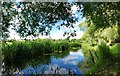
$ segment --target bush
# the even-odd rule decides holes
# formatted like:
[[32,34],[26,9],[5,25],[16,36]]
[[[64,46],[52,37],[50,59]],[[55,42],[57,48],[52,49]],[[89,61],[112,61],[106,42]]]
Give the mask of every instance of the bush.
[[98,52],[98,56],[103,60],[104,59],[110,59],[111,55],[110,53],[110,49],[109,46],[105,45],[107,44],[103,42],[99,45],[98,46],[96,50]]

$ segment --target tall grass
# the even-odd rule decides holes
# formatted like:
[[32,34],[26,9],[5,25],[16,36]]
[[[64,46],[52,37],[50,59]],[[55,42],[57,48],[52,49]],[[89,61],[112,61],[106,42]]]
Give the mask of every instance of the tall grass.
[[96,46],[98,47],[93,48],[95,47],[86,46],[90,44],[83,44],[83,45],[85,49],[86,53],[88,56],[86,56],[87,58],[87,66],[90,66],[90,69],[88,73],[90,74],[94,74],[96,72],[105,64],[110,61],[110,60],[112,56],[110,52],[110,48],[106,43],[102,42],[100,42],[102,43]]
[[[65,42],[53,42],[49,40],[42,40],[36,41],[38,40],[34,41],[28,41],[30,42],[26,41],[16,41],[9,45],[10,44],[5,44],[2,48],[3,53],[4,57],[4,59],[6,59],[10,58],[13,59],[13,57],[16,58],[20,59],[22,57],[27,56],[25,57],[30,57],[44,54],[48,54],[53,53],[56,49],[56,51],[63,50],[61,51],[68,50],[69,46],[69,44]],[[6,58],[7,56],[8,58]]]
[[[26,64],[26,61],[29,61],[32,64],[32,62],[36,62],[36,61],[34,61],[34,60],[39,59],[39,60],[37,60],[38,61],[40,60],[41,62],[38,62],[38,63],[44,63],[44,62],[47,62],[46,60],[48,60],[49,61],[50,59],[49,59],[51,55],[53,55],[53,53],[56,53],[56,54],[54,54],[54,55],[59,55],[59,57],[63,57],[64,55],[59,55],[59,54],[57,54],[57,51],[58,53],[61,53],[59,52],[60,51],[66,54],[65,55],[67,55],[68,54],[68,51],[72,45],[70,44],[71,42],[69,40],[49,40],[49,39],[37,39],[37,40],[32,40],[32,41],[13,41],[13,42],[9,42],[9,44],[7,43],[6,44],[3,44],[3,46],[2,46],[2,51],[3,53],[2,53],[3,55],[2,56],[3,56],[3,62],[5,62],[5,64],[6,66],[10,66],[11,69],[11,65],[12,67],[21,67],[26,65],[28,65]],[[30,60],[30,59],[33,59],[33,61]],[[14,64],[18,64],[14,66]],[[43,61],[41,61],[41,58]],[[46,58],[46,60],[44,60]]]
[[103,42],[99,45],[98,46],[96,50],[98,52],[99,58],[103,59],[101,60],[107,59],[111,59],[110,47],[105,43]]

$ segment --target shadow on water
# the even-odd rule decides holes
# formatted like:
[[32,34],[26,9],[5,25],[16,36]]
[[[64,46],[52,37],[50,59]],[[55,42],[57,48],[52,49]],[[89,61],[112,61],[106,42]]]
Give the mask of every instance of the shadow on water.
[[5,68],[3,71],[3,74],[82,74],[82,72],[78,66],[78,64],[84,60],[85,60],[83,53],[82,54],[81,50],[76,50],[78,51],[63,51],[55,52],[51,54],[42,55],[38,56],[32,56],[28,58],[29,57],[23,56],[25,57],[13,58],[11,62],[9,61],[11,60],[6,60],[5,63],[4,69]]

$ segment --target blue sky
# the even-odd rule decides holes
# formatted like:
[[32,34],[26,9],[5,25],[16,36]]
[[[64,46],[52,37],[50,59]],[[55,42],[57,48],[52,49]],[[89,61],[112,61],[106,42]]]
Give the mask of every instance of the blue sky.
[[[70,38],[73,39],[77,39],[81,38],[84,33],[85,32],[81,31],[78,25],[86,19],[81,17],[83,16],[79,14],[83,14],[81,12],[77,12],[77,7],[75,5],[70,9],[72,9],[72,13],[76,14],[74,15],[78,17],[78,22],[75,22],[77,23],[73,25],[74,27],[74,29],[70,28],[70,29],[63,27],[62,26],[60,30],[57,30],[59,29],[55,26],[54,25],[50,33],[50,37],[53,39],[63,39],[67,37],[68,36],[63,37],[63,33],[66,31],[71,31],[75,29],[76,31],[77,36],[73,37]],[[10,29],[9,28],[10,34],[10,38],[8,39],[20,39],[20,38],[16,32],[14,30]],[[39,38],[49,38],[49,36],[41,36],[40,34]],[[55,24],[57,25],[61,23],[62,22],[60,21]],[[31,37],[26,37],[29,39],[31,39]],[[21,9],[18,9],[18,11],[21,11]],[[17,22],[17,20],[14,21]]]
[[[63,39],[67,37],[63,37],[63,33],[66,31],[69,31],[76,30],[76,32],[77,36],[75,37],[71,37],[71,39],[77,39],[81,38],[84,33],[85,32],[81,31],[78,25],[86,19],[81,17],[83,16],[79,14],[83,14],[81,12],[77,12],[77,7],[74,5],[72,8],[73,12],[72,10],[72,13],[76,14],[74,15],[78,17],[78,22],[75,22],[77,23],[73,25],[74,27],[74,29],[62,28],[61,29],[61,30],[56,29],[56,27],[53,27],[53,31],[52,29],[51,34],[52,39],[61,39],[62,38]],[[59,21],[58,25],[60,23]]]

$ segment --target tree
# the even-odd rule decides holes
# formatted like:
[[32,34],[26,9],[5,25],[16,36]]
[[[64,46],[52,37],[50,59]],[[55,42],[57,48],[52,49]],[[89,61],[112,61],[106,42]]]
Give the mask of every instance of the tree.
[[100,27],[105,28],[110,26],[117,25],[115,24],[120,25],[118,24],[119,20],[120,12],[119,6],[120,8],[119,2],[117,3],[113,2],[115,3],[110,2],[112,3],[105,2],[103,3],[92,3],[88,2],[90,3],[83,3],[83,11],[82,9],[83,13],[83,16],[85,16],[87,20],[88,21],[94,23],[97,28],[102,28]]
[[[37,2],[21,2],[17,3],[13,2],[15,3],[9,2],[10,3],[6,2],[3,2],[3,13],[2,11],[3,17],[3,25],[2,29],[4,33],[9,31],[8,30],[9,26],[11,25],[15,28],[13,28],[16,32],[20,34],[20,36],[25,37],[30,35],[37,36],[40,34],[45,35],[49,35],[50,30],[52,29],[52,26],[54,26],[56,22],[57,22],[61,20],[64,22],[63,23],[59,25],[58,24],[58,29],[60,29],[60,27],[64,26],[69,27],[73,27],[73,22],[74,24],[77,20],[77,19],[72,12],[71,7],[73,4],[68,3],[64,2],[59,2],[55,3],[51,2],[41,2],[43,3]],[[14,23],[16,22],[15,20],[19,21],[17,22],[19,23]],[[65,20],[67,22],[65,23],[64,23]]]
[[[99,3],[95,3],[90,2],[86,3],[82,3],[83,9],[81,10],[83,13],[83,17],[86,17],[86,21],[87,21],[87,27],[90,27],[87,32],[89,33],[87,34],[93,35],[91,34],[95,34],[96,31],[98,35],[99,34],[100,37],[101,35],[101,31],[107,28],[111,28],[109,27],[113,28],[116,24],[118,26],[117,29],[118,29],[118,33],[115,34],[119,37],[116,37],[117,42],[120,42],[120,38],[119,40],[120,36],[120,2],[113,2],[107,3],[109,2]],[[78,26],[81,26],[86,25],[84,21],[83,23]],[[113,29],[109,29],[110,31]],[[95,35],[91,36],[94,37],[94,36]],[[94,25],[91,25],[92,24]]]
[[[63,23],[57,26],[59,30],[61,26],[70,27],[74,28],[73,25],[77,20],[76,16],[70,11],[72,11],[71,8],[72,5],[76,5],[79,7],[78,11],[80,11],[83,13],[83,17],[86,17],[88,24],[94,23],[96,31],[97,29],[110,27],[114,25],[120,25],[120,7],[119,9],[120,5],[118,1],[118,3],[113,2],[115,3],[110,2],[110,3],[105,2],[105,3],[80,2],[73,3],[63,2],[55,2],[57,3],[51,2],[46,2],[48,3],[42,2],[43,3],[37,2],[21,2],[17,3],[7,2],[3,2],[3,12],[2,10],[3,18],[3,28],[2,26],[3,33],[7,32],[10,25],[14,26],[14,30],[18,33],[23,37],[31,35],[36,36],[37,36],[40,34],[45,35],[49,35],[49,33],[52,28],[55,24],[57,22],[61,20],[63,21]],[[15,24],[14,22],[10,22],[15,20],[14,19],[16,19],[20,22],[17,24]],[[120,30],[118,30],[118,31],[120,35]],[[87,26],[89,27],[91,25]],[[71,33],[70,35],[72,35]],[[67,22],[64,22],[65,21]]]

